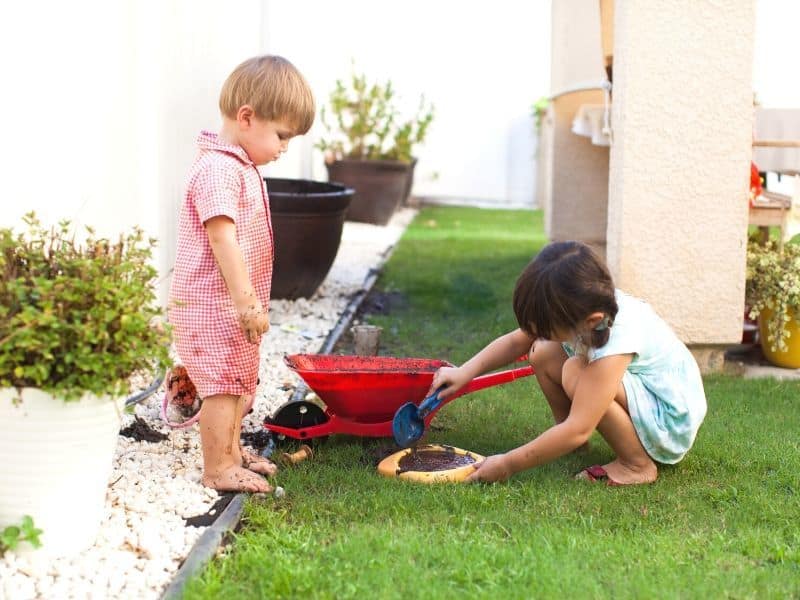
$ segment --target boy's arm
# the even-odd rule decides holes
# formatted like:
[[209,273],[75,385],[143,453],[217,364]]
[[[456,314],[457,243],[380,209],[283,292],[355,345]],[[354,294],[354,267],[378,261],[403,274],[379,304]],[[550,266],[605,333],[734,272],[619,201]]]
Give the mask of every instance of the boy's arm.
[[268,316],[257,296],[250,280],[246,264],[237,240],[235,223],[227,216],[216,216],[205,222],[205,226],[211,248],[236,310],[239,316],[240,325],[250,343],[256,343],[261,335],[269,329],[269,321]]

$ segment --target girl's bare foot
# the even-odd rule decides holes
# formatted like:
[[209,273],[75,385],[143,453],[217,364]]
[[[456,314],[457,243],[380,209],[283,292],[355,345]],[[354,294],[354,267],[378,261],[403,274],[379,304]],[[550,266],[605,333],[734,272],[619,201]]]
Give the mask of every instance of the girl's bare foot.
[[657,466],[652,460],[641,465],[631,465],[624,463],[617,459],[603,466],[610,480],[618,484],[626,485],[637,484],[645,484],[654,482],[658,475]]
[[206,486],[221,491],[271,493],[273,489],[265,479],[253,471],[237,466],[232,466],[213,474],[204,474],[202,482]]
[[278,470],[277,466],[271,461],[266,458],[262,457],[251,452],[240,446],[240,448],[242,459],[242,466],[247,469],[256,473],[268,476],[274,476]]

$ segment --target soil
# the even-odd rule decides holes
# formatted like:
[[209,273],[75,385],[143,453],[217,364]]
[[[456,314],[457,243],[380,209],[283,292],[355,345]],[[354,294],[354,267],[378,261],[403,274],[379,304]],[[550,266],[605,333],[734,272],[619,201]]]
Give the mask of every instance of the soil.
[[207,527],[213,524],[220,514],[228,505],[232,500],[236,494],[232,492],[227,492],[222,494],[212,507],[206,513],[186,518],[185,521],[186,526],[199,527]]
[[738,363],[745,365],[771,366],[771,364],[764,356],[760,343],[742,344],[729,348],[725,353],[725,362]]
[[146,422],[137,415],[134,422],[120,431],[120,435],[131,438],[137,441],[143,441],[153,443],[157,443],[168,439],[168,435],[155,430]]
[[356,314],[358,317],[371,315],[375,314],[380,315],[391,315],[392,309],[401,308],[408,306],[408,301],[404,294],[397,292],[384,292],[373,289],[367,296],[361,304]]
[[410,471],[421,472],[427,472],[442,471],[456,468],[476,463],[475,458],[469,454],[456,454],[452,449],[438,450],[415,450],[401,458],[398,464],[398,474]]
[[401,450],[394,442],[384,441],[377,441],[373,438],[360,438],[365,451],[363,456],[361,462],[366,465],[377,467],[382,460],[391,455]]
[[[273,435],[265,429],[262,429],[254,431],[242,431],[240,437],[242,444],[251,447],[259,454],[266,457],[270,455],[274,449],[275,443]],[[269,449],[269,453],[263,454],[264,449]]]
[[[383,316],[391,314],[393,310],[408,306],[408,300],[404,294],[397,292],[384,292],[373,289],[361,303],[354,317],[354,322],[366,321],[370,315],[379,315]],[[333,354],[346,355],[351,355],[355,354],[353,335],[348,328],[336,343],[332,351]],[[385,349],[379,349],[378,354],[385,355]]]

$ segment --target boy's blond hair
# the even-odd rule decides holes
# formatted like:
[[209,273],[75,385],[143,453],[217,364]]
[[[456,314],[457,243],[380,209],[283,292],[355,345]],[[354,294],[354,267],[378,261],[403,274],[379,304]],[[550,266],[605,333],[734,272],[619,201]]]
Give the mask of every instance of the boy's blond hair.
[[315,104],[312,92],[307,82],[300,72],[285,58],[273,55],[265,55],[251,58],[238,65],[224,82],[220,95],[219,104],[222,115],[235,120],[238,110],[245,105],[250,105],[254,110],[257,117],[268,120],[281,120],[293,127],[295,135],[305,134],[310,128],[313,122],[315,113]]

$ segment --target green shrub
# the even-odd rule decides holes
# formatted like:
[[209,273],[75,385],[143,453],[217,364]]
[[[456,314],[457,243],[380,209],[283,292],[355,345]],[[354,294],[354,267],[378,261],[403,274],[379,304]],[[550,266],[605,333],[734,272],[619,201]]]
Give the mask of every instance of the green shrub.
[[31,544],[34,548],[38,548],[42,545],[39,537],[42,533],[42,530],[36,528],[31,516],[25,515],[22,519],[20,525],[11,525],[4,528],[0,533],[0,557],[8,550],[15,550],[21,542],[26,541]]
[[73,401],[87,391],[99,396],[121,396],[128,392],[130,376],[137,372],[165,368],[168,362],[168,331],[150,325],[161,313],[153,286],[157,272],[150,262],[155,239],[145,240],[143,232],[137,228],[113,242],[96,236],[92,228],[87,228],[88,236],[83,244],[76,243],[69,221],[61,221],[57,227],[46,230],[32,212],[25,216],[26,232],[18,234],[8,228],[0,228],[0,387],[36,387]]
[[786,337],[788,333],[783,325],[793,319],[800,322],[800,243],[788,243],[779,248],[772,240],[762,244],[754,240],[749,240],[747,252],[746,287],[746,300],[750,308],[749,318],[754,319],[766,308],[773,310],[773,315],[767,324],[767,341],[773,351],[787,351]]

